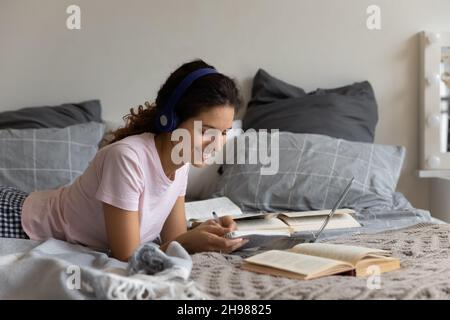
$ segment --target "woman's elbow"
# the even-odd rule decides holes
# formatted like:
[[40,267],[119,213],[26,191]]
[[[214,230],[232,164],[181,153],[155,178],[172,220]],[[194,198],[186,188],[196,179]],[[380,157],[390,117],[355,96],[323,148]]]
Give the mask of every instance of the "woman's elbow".
[[120,252],[118,253],[112,252],[112,257],[116,259],[124,262],[128,262],[133,253],[134,252]]

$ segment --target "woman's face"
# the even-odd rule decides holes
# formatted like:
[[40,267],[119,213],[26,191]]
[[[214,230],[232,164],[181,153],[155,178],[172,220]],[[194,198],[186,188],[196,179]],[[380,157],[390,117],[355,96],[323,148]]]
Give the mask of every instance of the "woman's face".
[[232,126],[234,115],[234,107],[227,105],[222,105],[220,106],[212,107],[196,116],[181,123],[178,128],[186,129],[190,137],[190,163],[197,167],[201,167],[207,164],[204,162],[212,156],[222,148],[226,141],[226,133]]

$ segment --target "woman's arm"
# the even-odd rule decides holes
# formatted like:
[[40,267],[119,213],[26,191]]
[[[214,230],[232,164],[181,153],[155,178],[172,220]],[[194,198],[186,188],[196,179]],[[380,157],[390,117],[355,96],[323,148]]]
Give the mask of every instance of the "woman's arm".
[[177,199],[168,217],[165,222],[160,234],[162,243],[170,242],[179,236],[187,231],[185,212],[185,197],[181,196],[177,198]]
[[127,211],[108,204],[103,202],[103,206],[105,221],[106,231],[110,249],[112,250],[113,257],[119,260],[126,262],[135,250],[140,245],[140,232],[139,215],[138,211]]

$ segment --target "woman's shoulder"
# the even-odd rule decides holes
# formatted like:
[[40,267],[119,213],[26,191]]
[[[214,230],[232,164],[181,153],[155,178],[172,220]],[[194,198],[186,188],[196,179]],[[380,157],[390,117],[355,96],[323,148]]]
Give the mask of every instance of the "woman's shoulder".
[[99,150],[109,153],[113,153],[119,155],[123,153],[129,153],[130,151],[134,151],[134,153],[138,154],[144,149],[148,147],[148,140],[151,138],[148,133],[141,133],[143,134],[132,135],[115,142],[111,144],[107,145]]
[[133,163],[140,167],[142,160],[139,152],[139,148],[135,143],[130,143],[129,138],[127,142],[124,139],[105,146],[97,152],[95,157],[94,162],[101,164],[101,167],[107,163],[109,164],[118,163]]

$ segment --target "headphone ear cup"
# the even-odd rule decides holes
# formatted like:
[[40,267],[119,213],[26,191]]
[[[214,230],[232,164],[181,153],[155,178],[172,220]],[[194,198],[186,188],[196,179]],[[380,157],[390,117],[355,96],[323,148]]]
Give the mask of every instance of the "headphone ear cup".
[[178,124],[178,118],[174,112],[160,112],[159,114],[158,112],[155,120],[156,122],[155,124],[158,131],[163,132],[167,132],[175,130]]
[[158,132],[164,132],[166,128],[168,123],[168,119],[166,115],[162,112],[161,111],[156,113],[155,122],[155,126]]
[[164,115],[166,117],[167,121],[165,126],[165,130],[166,132],[173,131],[176,127],[175,118],[176,116],[174,111],[170,111],[172,112],[165,112]]

